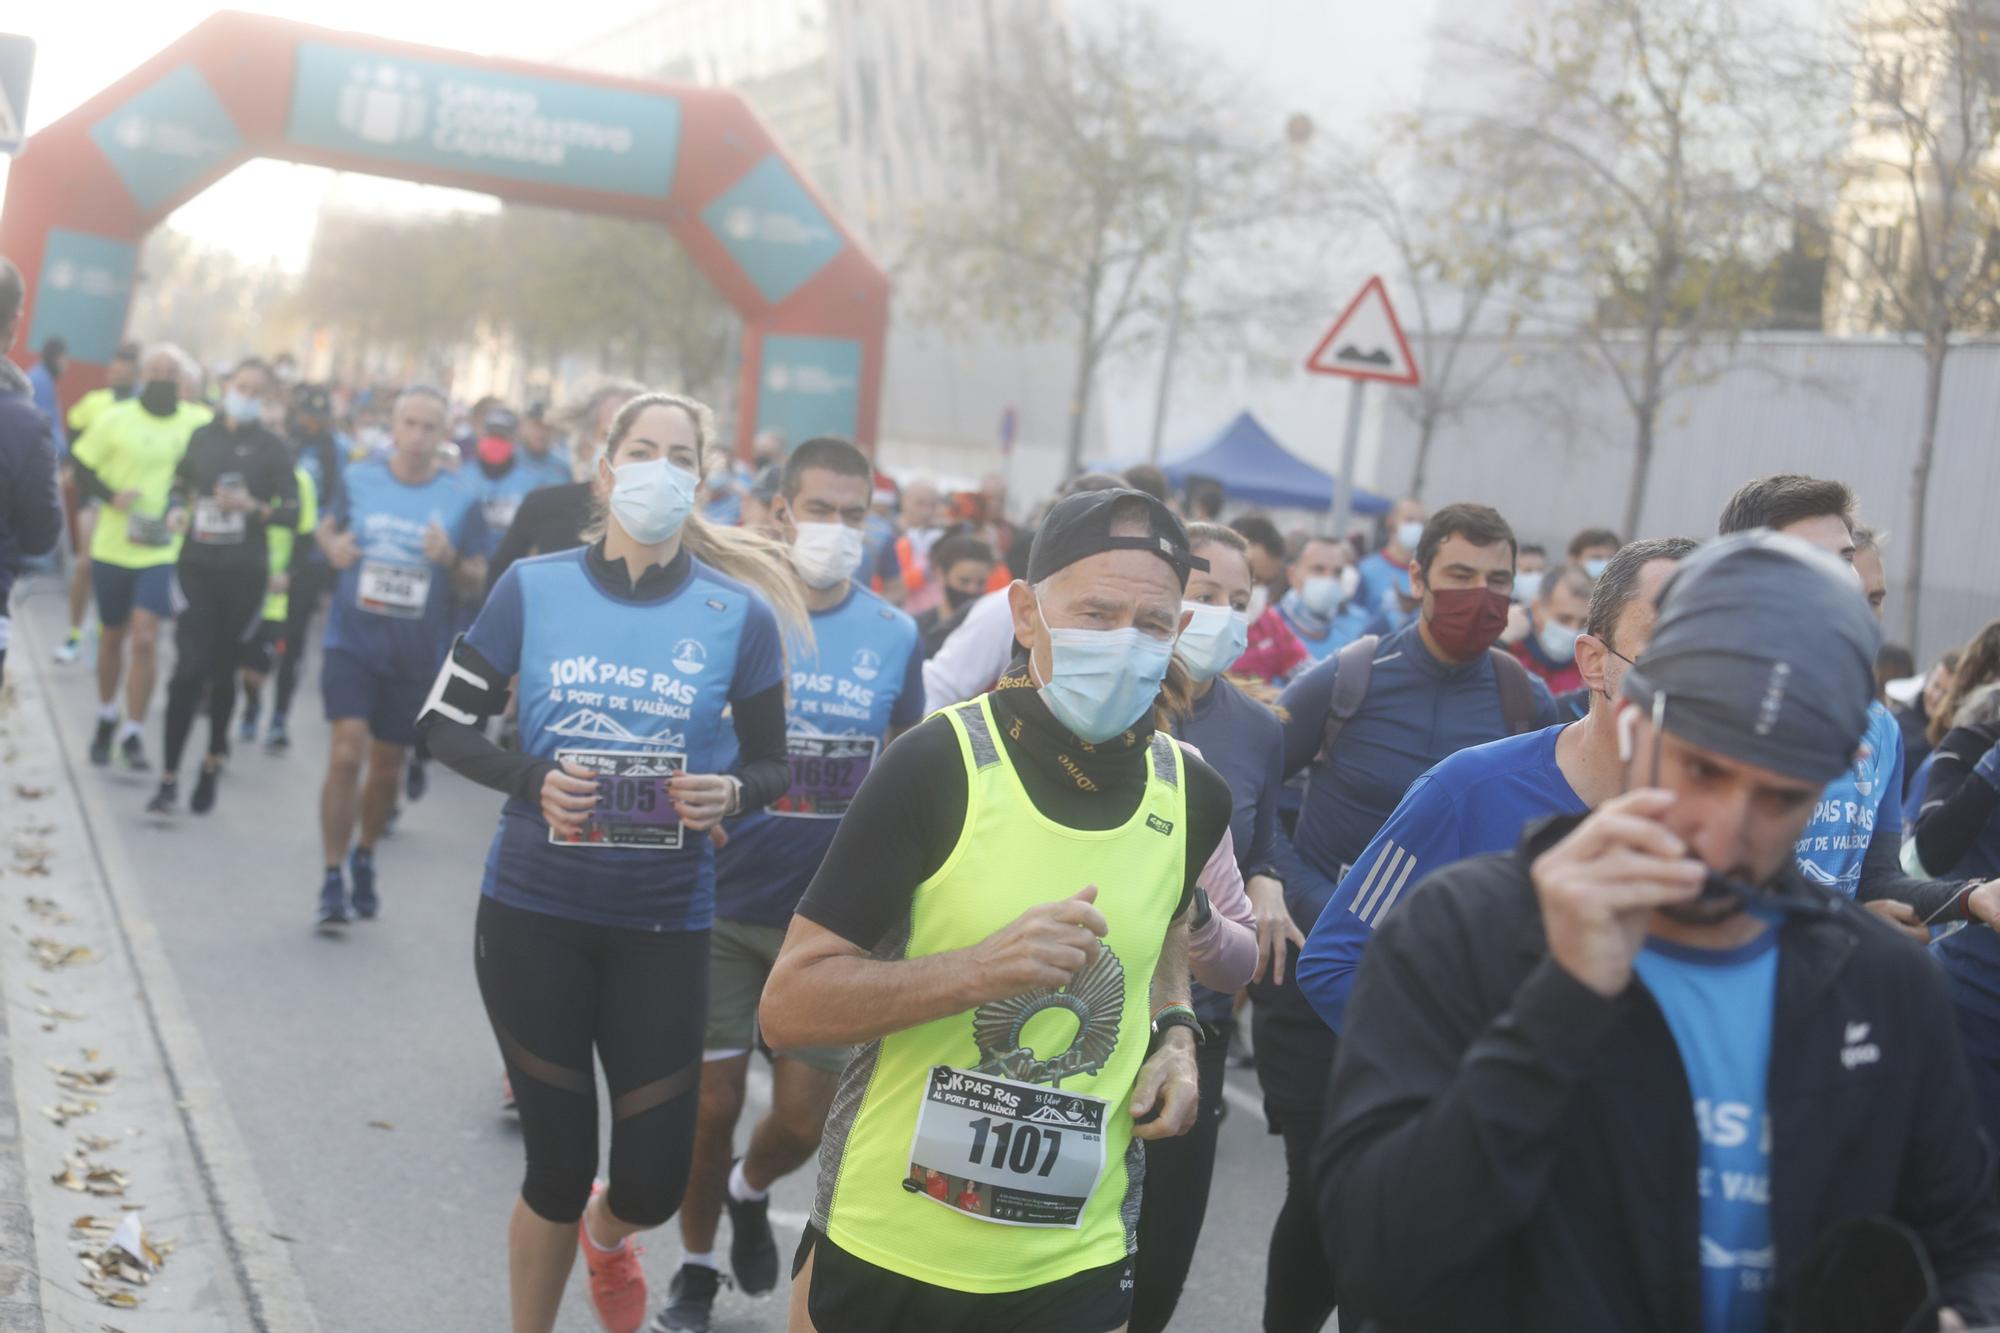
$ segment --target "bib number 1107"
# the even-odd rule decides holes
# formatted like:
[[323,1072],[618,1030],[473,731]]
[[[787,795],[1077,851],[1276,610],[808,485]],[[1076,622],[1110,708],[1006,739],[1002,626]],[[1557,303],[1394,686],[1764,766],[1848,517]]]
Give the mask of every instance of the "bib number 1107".
[[[1023,1175],[1050,1176],[1059,1158],[1062,1138],[1062,1131],[1003,1120],[996,1123],[991,1117],[982,1117],[968,1125],[973,1137],[968,1161],[976,1164],[982,1162]],[[985,1155],[990,1138],[992,1148],[990,1158]]]

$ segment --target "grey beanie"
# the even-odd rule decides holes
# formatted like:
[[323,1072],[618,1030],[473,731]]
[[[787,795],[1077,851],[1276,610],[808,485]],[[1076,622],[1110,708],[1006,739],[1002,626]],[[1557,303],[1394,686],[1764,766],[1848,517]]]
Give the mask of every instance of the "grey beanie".
[[1666,693],[1664,728],[1685,741],[1749,764],[1812,782],[1832,781],[1851,764],[1867,726],[1881,633],[1851,568],[1817,547],[1766,529],[1714,540],[1681,563],[1661,594],[1658,619],[1649,644],[1623,682],[1622,693],[1643,707],[1651,707],[1656,690]]

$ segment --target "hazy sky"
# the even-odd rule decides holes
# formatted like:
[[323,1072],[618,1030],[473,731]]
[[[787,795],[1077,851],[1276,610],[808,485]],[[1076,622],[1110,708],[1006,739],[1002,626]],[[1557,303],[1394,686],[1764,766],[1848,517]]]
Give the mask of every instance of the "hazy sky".
[[[1187,39],[1214,52],[1218,61],[1249,77],[1281,111],[1304,110],[1322,127],[1357,123],[1377,108],[1413,99],[1419,86],[1434,0],[1384,5],[1342,0],[1142,0]],[[233,8],[480,53],[535,54],[559,51],[655,6],[660,0],[567,0],[559,6],[438,0],[246,0]],[[39,45],[28,119],[31,132],[62,116],[215,10],[210,0],[153,0],[147,5],[121,6],[117,23],[107,23],[102,6],[80,3],[11,7],[0,28],[28,33]],[[172,215],[172,225],[248,257],[270,256],[290,266],[302,263],[318,205],[335,178],[325,170],[259,160],[243,167]],[[344,197],[408,206],[431,193],[402,183],[349,177],[340,185]],[[1071,10],[1083,16],[1123,0],[1070,0]]]

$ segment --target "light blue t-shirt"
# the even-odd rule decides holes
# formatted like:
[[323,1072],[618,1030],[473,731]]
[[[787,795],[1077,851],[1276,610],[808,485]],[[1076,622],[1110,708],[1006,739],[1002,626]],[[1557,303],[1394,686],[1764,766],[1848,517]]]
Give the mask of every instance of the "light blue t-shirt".
[[1766,1099],[1778,955],[1778,931],[1774,925],[1746,944],[1730,950],[1698,949],[1650,939],[1635,961],[1636,970],[1660,1008],[1679,1048],[1693,1099],[1700,1144],[1698,1170],[1703,1333],[1763,1333],[1775,1264],[1770,1215],[1770,1125]]
[[[725,822],[728,840],[716,855],[718,916],[725,920],[785,927],[832,841],[848,802],[887,742],[889,729],[910,727],[924,717],[923,656],[914,620],[868,590],[850,583],[848,595],[834,607],[811,613],[813,645],[799,650],[791,666],[787,714],[794,783],[772,806]],[[732,767],[738,760],[733,733],[719,736],[720,763]]]
[[[729,772],[737,758],[727,707],[783,682],[783,650],[775,616],[760,594],[694,559],[680,584],[639,601],[611,594],[592,573],[587,552],[582,548],[521,560],[507,568],[465,641],[503,675],[518,675],[520,746],[525,753],[552,759],[565,750],[678,753],[691,773]],[[710,923],[714,894],[714,853],[708,836],[685,836],[676,850],[554,845],[538,804],[515,796],[505,802],[486,865],[482,892],[511,906],[589,923],[658,931],[705,929]]]
[[1868,726],[1853,764],[1827,786],[1796,847],[1795,856],[1800,871],[1809,881],[1855,898],[1866,852],[1875,837],[1890,838],[1897,849],[1901,848],[1903,751],[1901,731],[1892,713],[1878,701],[1869,705]]
[[484,548],[471,554],[491,556],[510,527],[523,499],[533,491],[549,486],[568,483],[571,479],[567,464],[552,454],[538,458],[522,450],[516,450],[511,468],[499,477],[490,477],[476,465],[465,470],[473,480],[479,496],[485,532]]
[[388,463],[372,460],[349,466],[330,512],[338,527],[357,535],[361,559],[338,575],[327,617],[326,650],[352,653],[366,660],[377,673],[422,681],[434,675],[450,643],[450,569],[428,560],[424,534],[431,523],[441,526],[456,552],[471,554],[485,549],[486,537],[474,487],[457,474],[440,469],[424,483],[412,485],[397,479]]

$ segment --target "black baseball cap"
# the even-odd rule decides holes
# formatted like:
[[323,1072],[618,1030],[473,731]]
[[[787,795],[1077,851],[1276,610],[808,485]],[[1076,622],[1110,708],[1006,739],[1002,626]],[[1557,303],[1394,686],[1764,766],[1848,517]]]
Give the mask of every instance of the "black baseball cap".
[[301,382],[294,389],[292,406],[299,413],[310,416],[327,417],[331,415],[331,398],[326,386]]
[[507,407],[497,405],[488,409],[480,425],[484,435],[512,438],[518,428],[519,419],[516,413]]
[[[1036,584],[1088,556],[1116,550],[1142,550],[1156,553],[1172,567],[1183,588],[1191,570],[1208,570],[1207,561],[1193,556],[1184,524],[1164,503],[1142,491],[1121,487],[1081,492],[1064,497],[1053,505],[1038,529],[1028,561],[1027,581]],[[1148,534],[1112,535],[1113,515],[1122,510],[1127,518],[1143,514]]]

